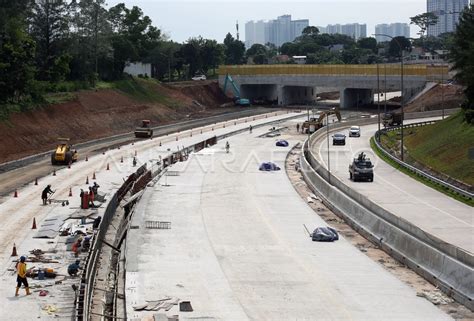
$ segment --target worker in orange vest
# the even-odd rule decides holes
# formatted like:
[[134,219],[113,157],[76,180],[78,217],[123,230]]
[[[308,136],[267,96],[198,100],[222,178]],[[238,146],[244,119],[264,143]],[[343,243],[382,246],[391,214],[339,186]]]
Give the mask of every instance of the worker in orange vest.
[[20,258],[20,262],[18,262],[17,267],[17,285],[16,289],[15,296],[19,296],[19,290],[22,284],[25,286],[26,294],[26,295],[30,295],[29,287],[26,275],[27,273],[26,265],[25,260],[26,262],[26,258],[25,256],[21,256]]

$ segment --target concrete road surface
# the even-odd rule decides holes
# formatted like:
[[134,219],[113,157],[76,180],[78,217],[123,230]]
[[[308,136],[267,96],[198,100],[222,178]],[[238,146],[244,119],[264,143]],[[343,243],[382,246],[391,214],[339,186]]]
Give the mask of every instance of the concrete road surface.
[[[361,138],[347,137],[345,146],[333,146],[330,136],[329,156],[331,173],[336,176],[344,183],[370,199],[387,210],[419,227],[425,231],[449,243],[459,247],[474,254],[474,213],[473,208],[427,186],[398,171],[377,157],[372,151],[370,145],[370,139],[377,129],[377,125],[361,126]],[[354,182],[349,179],[348,167],[353,158],[363,151],[366,152],[375,165],[374,172],[374,182]],[[327,139],[323,139],[315,144],[312,148],[314,155],[323,160],[323,164],[327,169],[328,157]],[[348,135],[348,129],[337,131]]]
[[[128,318],[142,317],[154,313],[134,311],[132,306],[167,296],[191,302],[194,312],[179,312],[177,306],[168,311],[168,315],[180,314],[180,320],[424,320],[450,320],[448,316],[429,302],[417,296],[414,290],[396,278],[343,239],[333,243],[313,243],[303,227],[304,223],[310,230],[326,224],[297,194],[286,175],[284,168],[285,157],[290,148],[275,147],[276,138],[258,138],[268,127],[229,138],[231,153],[225,153],[223,142],[192,155],[187,162],[177,164],[170,168],[172,176],[161,179],[152,189],[145,193],[137,208],[127,240],[126,295]],[[258,170],[259,162],[272,160],[283,169],[276,172],[262,172]],[[163,221],[172,223],[170,229],[145,229],[145,221]]]

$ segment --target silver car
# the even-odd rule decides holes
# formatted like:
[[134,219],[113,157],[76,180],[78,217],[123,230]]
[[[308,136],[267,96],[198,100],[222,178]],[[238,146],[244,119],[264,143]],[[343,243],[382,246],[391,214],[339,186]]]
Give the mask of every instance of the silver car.
[[349,137],[360,137],[361,133],[360,132],[360,126],[351,126],[349,130]]

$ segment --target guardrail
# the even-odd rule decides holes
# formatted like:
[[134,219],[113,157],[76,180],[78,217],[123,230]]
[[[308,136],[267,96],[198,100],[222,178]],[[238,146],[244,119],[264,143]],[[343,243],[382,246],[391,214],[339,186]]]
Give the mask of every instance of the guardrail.
[[[304,179],[313,191],[321,196],[324,203],[356,230],[388,253],[437,286],[446,293],[472,310],[474,306],[474,280],[473,276],[474,258],[473,254],[459,247],[449,244],[435,236],[430,234],[409,222],[386,210],[363,195],[355,191],[346,185],[336,177],[330,174],[327,169],[322,166],[310,150],[312,143],[326,135],[325,129],[316,131],[305,143],[302,148],[302,156],[300,160],[300,167]],[[333,129],[339,129],[353,125],[377,124],[377,119],[367,119],[362,121],[355,121],[331,125]]]
[[[382,145],[380,141],[381,135],[387,132],[400,130],[400,125],[395,127],[387,128],[376,132],[374,141],[379,151],[396,163],[406,169],[422,177],[459,195],[469,200],[474,198],[474,194],[461,188],[460,188],[429,174],[399,159],[386,150]],[[423,126],[433,124],[437,121],[426,121],[405,125],[402,127],[407,128],[411,128]]]

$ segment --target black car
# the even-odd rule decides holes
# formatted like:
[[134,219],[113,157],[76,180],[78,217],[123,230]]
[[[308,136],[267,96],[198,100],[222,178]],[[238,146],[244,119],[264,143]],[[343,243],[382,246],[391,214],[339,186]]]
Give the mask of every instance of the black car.
[[346,136],[343,134],[337,133],[331,137],[333,137],[333,145],[345,145]]

